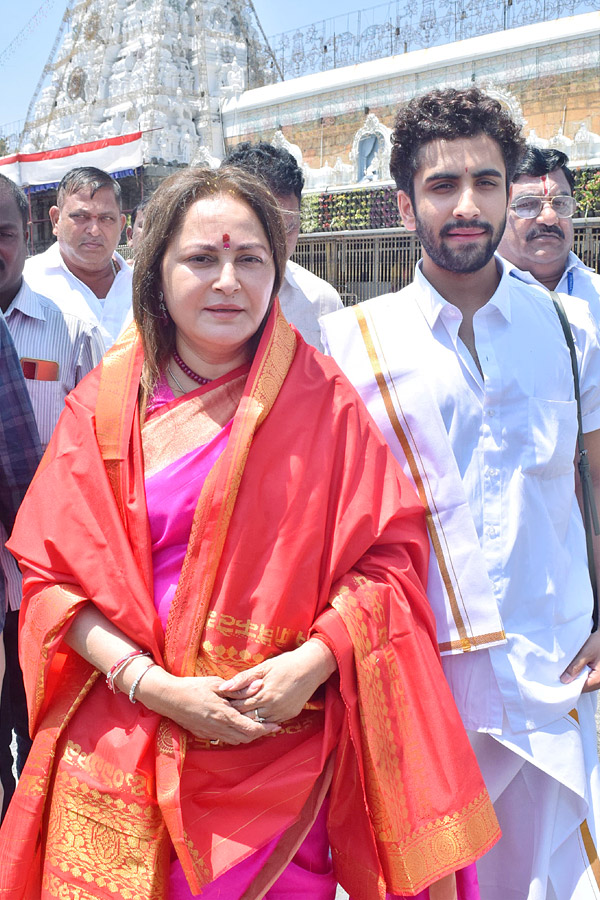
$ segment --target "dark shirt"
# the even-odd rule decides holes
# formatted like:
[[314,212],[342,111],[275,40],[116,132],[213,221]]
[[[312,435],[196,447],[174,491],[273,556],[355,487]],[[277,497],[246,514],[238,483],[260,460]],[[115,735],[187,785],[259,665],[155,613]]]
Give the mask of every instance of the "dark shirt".
[[[41,447],[32,407],[18,357],[5,321],[0,314],[0,520],[8,536],[11,532],[18,509],[41,458]],[[3,623],[5,608],[5,589],[4,578],[0,576],[0,627]]]

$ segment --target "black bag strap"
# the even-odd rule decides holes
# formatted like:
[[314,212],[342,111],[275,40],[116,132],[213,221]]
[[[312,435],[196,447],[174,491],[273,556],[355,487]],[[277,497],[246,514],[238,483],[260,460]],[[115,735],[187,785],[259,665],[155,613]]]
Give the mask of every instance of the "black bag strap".
[[570,353],[573,374],[578,424],[577,444],[579,455],[578,466],[582,491],[587,551],[588,565],[594,600],[593,613],[593,626],[592,631],[596,631],[598,627],[599,609],[598,590],[594,557],[593,534],[600,535],[600,528],[587,452],[585,448],[582,420],[578,365],[572,331],[561,300],[557,292],[551,291],[552,300],[560,321]]

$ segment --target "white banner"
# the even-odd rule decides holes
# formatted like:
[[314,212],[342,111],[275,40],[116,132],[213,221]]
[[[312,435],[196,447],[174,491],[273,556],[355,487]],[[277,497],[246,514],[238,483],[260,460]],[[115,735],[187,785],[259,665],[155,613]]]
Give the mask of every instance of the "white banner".
[[76,167],[93,166],[112,174],[116,172],[141,166],[143,161],[141,131],[119,137],[85,143],[50,151],[24,154],[16,154],[0,158],[0,173],[5,175],[16,183],[23,186],[34,186],[58,183],[67,172]]

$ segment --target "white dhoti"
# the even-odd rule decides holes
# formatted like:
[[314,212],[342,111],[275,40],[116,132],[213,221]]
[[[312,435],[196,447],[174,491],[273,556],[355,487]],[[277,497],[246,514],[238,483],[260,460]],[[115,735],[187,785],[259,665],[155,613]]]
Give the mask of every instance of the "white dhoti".
[[516,742],[499,740],[488,734],[473,732],[469,734],[504,836],[477,864],[482,900],[600,900],[600,863],[597,852],[598,799],[600,795],[600,772],[596,745],[595,694],[586,694],[581,696],[576,715],[568,716],[548,728],[525,735],[515,736]]

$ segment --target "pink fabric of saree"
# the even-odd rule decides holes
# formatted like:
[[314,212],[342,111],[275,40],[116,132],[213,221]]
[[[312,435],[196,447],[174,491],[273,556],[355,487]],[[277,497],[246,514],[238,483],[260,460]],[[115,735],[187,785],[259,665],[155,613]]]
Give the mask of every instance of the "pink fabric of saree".
[[[144,453],[147,464],[145,483],[146,498],[151,537],[155,606],[164,628],[176,589],[187,547],[194,513],[206,477],[225,448],[231,429],[232,417],[223,428],[205,409],[213,389],[212,384],[176,400],[166,381],[162,380],[157,386],[149,407],[149,413],[143,428]],[[202,431],[208,440],[189,449],[186,441],[171,440],[184,421],[206,419]],[[159,432],[166,436],[169,446],[165,448],[165,438],[157,439]],[[219,386],[229,382],[219,378]],[[226,407],[219,418],[226,416]]]

